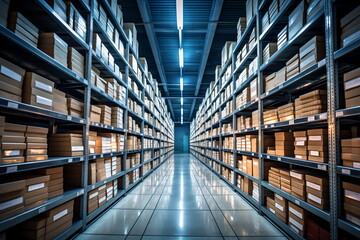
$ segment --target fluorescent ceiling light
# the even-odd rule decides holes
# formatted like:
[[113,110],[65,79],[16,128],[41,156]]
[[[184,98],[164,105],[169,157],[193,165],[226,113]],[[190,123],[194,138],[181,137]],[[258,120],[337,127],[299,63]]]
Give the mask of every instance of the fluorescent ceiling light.
[[183,124],[183,116],[181,116],[181,124]]
[[183,79],[184,78],[180,77],[180,90],[183,91]]
[[181,97],[181,105],[183,105],[183,97]]
[[183,117],[183,108],[181,108],[181,117]]
[[183,48],[179,48],[179,62],[180,68],[183,68],[184,66],[184,57]]
[[177,28],[180,30],[184,29],[183,28],[183,0],[176,0],[176,6],[177,22]]

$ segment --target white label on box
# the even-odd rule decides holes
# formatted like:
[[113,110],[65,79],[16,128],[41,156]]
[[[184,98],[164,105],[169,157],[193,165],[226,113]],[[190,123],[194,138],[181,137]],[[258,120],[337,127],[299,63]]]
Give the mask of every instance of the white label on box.
[[282,201],[285,199],[281,196],[277,194],[275,194],[275,197],[281,200]]
[[94,193],[89,196],[89,199],[93,199],[94,197],[98,196],[99,193],[97,192]]
[[4,152],[4,156],[15,156],[20,155],[20,150],[5,150]]
[[299,159],[303,159],[303,156],[301,155],[295,155],[295,158]]
[[89,149],[91,154],[94,154],[95,153],[95,149],[93,148],[91,148]]
[[275,216],[275,210],[271,208],[269,208],[270,212],[272,212]]
[[99,199],[99,204],[106,200],[106,196],[103,197]]
[[295,141],[306,141],[307,139],[307,137],[295,137]]
[[298,228],[291,224],[290,223],[290,228],[294,230],[298,235],[300,232]]
[[313,201],[319,204],[323,203],[322,202],[322,199],[310,193],[308,193],[308,198]]
[[358,77],[356,78],[351,80],[344,83],[344,86],[345,90],[350,90],[348,89],[354,88],[360,86],[360,77]]
[[321,187],[320,185],[307,181],[306,182],[306,186],[307,186],[316,190],[320,191]]
[[305,146],[305,141],[296,141],[296,146]]
[[18,109],[18,104],[17,103],[9,102],[8,102],[7,106],[10,108]]
[[321,141],[322,140],[322,136],[309,136],[309,140],[314,141]]
[[82,146],[72,146],[71,150],[72,148],[72,151],[83,151],[84,149],[84,147]]
[[284,207],[277,203],[275,203],[275,207],[279,209],[279,210],[283,212],[284,211]]
[[350,175],[351,173],[352,172],[348,169],[342,169],[342,173],[345,174]]
[[89,140],[89,145],[96,145],[96,141]]
[[0,72],[1,70],[1,73],[19,82],[21,81],[21,75],[4,66],[5,65],[1,65]]
[[52,106],[52,100],[50,99],[48,99],[44,97],[36,95],[36,103],[43,104],[43,105]]
[[311,150],[310,153],[311,156],[318,156],[316,157],[320,156],[320,152],[319,151],[315,151]]
[[10,166],[12,167],[7,167],[6,172],[6,173],[10,173],[17,172],[17,166]]
[[28,192],[29,192],[40,189],[45,187],[45,183],[38,183],[40,184],[36,184],[28,186]]
[[293,172],[290,172],[290,176],[296,178],[296,179],[300,179],[301,180],[302,179],[301,175],[302,176],[301,174]]
[[2,203],[0,203],[0,210],[4,210],[4,209],[12,207],[17,205],[23,203],[23,197],[19,197],[17,198],[16,198],[12,200],[7,201]]
[[53,222],[54,222],[68,214],[68,209],[66,209],[62,211],[61,212],[53,216]]
[[303,225],[299,223],[291,217],[289,217],[289,222],[302,231],[303,231]]
[[39,81],[35,80],[35,87],[36,87],[48,92],[53,92],[53,88],[49,85],[43,83]]
[[100,191],[106,188],[106,185],[103,185],[99,187],[99,191]]
[[345,197],[348,197],[355,200],[360,201],[360,193],[355,192],[345,189]]

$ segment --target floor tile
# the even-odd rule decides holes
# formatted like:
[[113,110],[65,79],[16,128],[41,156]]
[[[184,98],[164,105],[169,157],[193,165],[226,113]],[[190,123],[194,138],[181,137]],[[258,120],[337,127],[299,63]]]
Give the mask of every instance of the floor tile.
[[130,232],[130,235],[143,235],[144,232],[152,215],[154,211],[155,210],[144,210],[139,217],[133,227]]
[[177,237],[173,236],[145,236],[141,239],[144,240],[223,240],[223,238],[221,237],[185,237],[181,236]]
[[111,209],[103,216],[86,230],[85,233],[91,234],[118,234],[127,235],[134,224],[136,220],[139,216],[142,210],[129,210]]
[[290,238],[282,237],[276,236],[278,237],[238,237],[239,240],[287,240]]
[[180,196],[174,195],[162,195],[159,202],[157,206],[157,209],[168,209],[189,210],[209,210],[209,208],[205,199],[200,195],[185,195],[178,197]]
[[224,196],[218,195],[213,195],[214,199],[217,203],[221,210],[254,210],[245,200],[241,199],[241,197],[237,195],[222,195]]
[[177,187],[169,186],[164,188],[163,194],[181,195],[203,195],[201,189],[202,188],[190,186],[189,185],[185,185],[182,187]]
[[146,206],[145,209],[155,209],[161,196],[162,195],[152,195],[152,197]]
[[259,215],[256,211],[222,211],[237,235],[238,236],[251,236],[255,237],[266,236],[283,236],[274,226],[263,217]]
[[164,210],[156,210],[145,232],[145,235],[175,235],[188,236],[221,236],[221,234],[215,223],[215,221],[213,217],[209,211],[186,211]]
[[221,211],[212,211],[212,213],[219,228],[223,236],[236,236],[236,235],[225,217]]
[[131,195],[127,196],[119,202],[112,208],[116,209],[140,209],[140,210],[144,209],[151,197],[151,195]]
[[213,195],[236,195],[236,194],[233,190],[228,187],[208,187],[209,192]]
[[217,204],[213,197],[211,196],[204,195],[205,200],[206,200],[208,205],[211,211],[212,210],[220,210],[220,209]]
[[75,238],[75,240],[125,240],[126,236],[116,235],[109,235],[91,234],[82,234]]
[[139,186],[137,187],[133,190],[131,191],[129,195],[133,195],[144,194],[151,195],[155,192],[158,187],[159,186]]

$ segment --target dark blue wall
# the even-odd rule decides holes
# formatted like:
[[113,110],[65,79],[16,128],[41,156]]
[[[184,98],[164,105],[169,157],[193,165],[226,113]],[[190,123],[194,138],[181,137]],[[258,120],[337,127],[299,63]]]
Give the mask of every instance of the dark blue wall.
[[186,123],[188,124],[175,124],[175,152],[178,153],[185,153],[190,151],[189,146],[190,128],[190,124]]

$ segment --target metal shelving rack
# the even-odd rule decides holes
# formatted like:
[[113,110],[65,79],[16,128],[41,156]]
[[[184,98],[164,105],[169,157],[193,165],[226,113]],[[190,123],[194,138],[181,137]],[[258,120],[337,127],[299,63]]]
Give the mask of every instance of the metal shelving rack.
[[[324,0],[324,7],[309,21],[305,23],[302,29],[264,63],[262,61],[262,49],[269,42],[276,41],[277,34],[287,23],[287,15],[299,4],[301,0],[286,0],[268,27],[262,34],[261,25],[262,15],[270,4],[270,0],[259,0],[258,7],[232,52],[230,60],[223,67],[220,73],[220,78],[215,79],[215,85],[210,89],[191,124],[191,151],[193,155],[198,156],[206,166],[224,180],[221,167],[219,172],[214,169],[215,162],[235,172],[234,179],[224,181],[253,205],[259,213],[265,215],[286,233],[294,239],[304,239],[265,207],[263,189],[267,189],[282,196],[289,201],[316,215],[329,224],[331,239],[337,239],[344,233],[349,234],[356,239],[360,233],[360,227],[345,220],[342,213],[342,197],[341,180],[345,178],[357,182],[360,177],[360,170],[355,168],[341,166],[340,130],[343,122],[359,123],[360,113],[360,106],[349,108],[345,108],[339,104],[341,99],[339,89],[342,83],[342,74],[359,66],[360,39],[355,40],[344,47],[340,47],[338,36],[340,18],[354,9],[355,4],[347,6],[337,0]],[[268,183],[264,176],[263,164],[265,160],[285,163],[291,166],[297,166],[307,169],[315,169],[320,173],[328,174],[329,178],[330,208],[326,212]],[[322,163],[282,156],[266,154],[263,148],[264,133],[272,133],[278,131],[287,131],[295,129],[304,129],[309,128],[328,128],[329,150],[329,156],[328,163]],[[262,119],[263,108],[276,104],[280,105],[281,98],[292,99],[292,94],[297,94],[308,91],[319,86],[326,86],[328,99],[328,108],[327,112],[297,119],[264,125]],[[310,38],[317,34],[325,35],[326,49],[326,58],[281,84],[266,92],[264,91],[263,76],[279,70],[298,50],[301,45],[306,43]],[[219,96],[213,96],[212,92],[217,84],[222,91],[223,89],[221,78],[228,64],[234,64],[231,77],[234,85],[232,96],[227,99],[222,99],[221,105],[208,115],[209,108]],[[237,154],[259,158],[259,179],[245,173],[237,168],[236,158]],[[236,109],[236,96],[257,76],[258,98]],[[235,136],[251,135],[258,135],[259,152],[249,152],[236,150]],[[237,187],[237,175],[242,175],[259,184],[259,202]],[[240,115],[248,116],[252,111],[259,108],[259,126],[246,129],[236,130],[236,117]],[[250,50],[243,61],[236,69],[235,64],[237,54],[244,44],[248,41],[250,32],[254,26],[256,27],[257,39],[254,49]],[[235,83],[239,74],[256,57],[258,57],[258,70],[246,79],[242,85],[237,88]],[[233,112],[228,116],[221,116],[221,109],[228,100],[233,100]],[[234,165],[230,166],[222,161],[222,152],[233,151]],[[227,136],[232,136],[234,140],[233,149],[223,149],[222,139]],[[232,117],[233,132],[224,134],[221,126],[229,121]],[[220,159],[214,159],[212,153],[214,149],[220,151]],[[220,120],[215,123],[211,122],[215,113],[220,114]],[[212,137],[212,129],[219,127],[219,135]],[[220,148],[213,148],[213,139],[219,140]],[[245,8],[238,11],[241,17],[245,16]],[[210,137],[204,134],[210,129]]]
[[[0,113],[12,117],[21,116],[34,122],[39,121],[52,125],[73,125],[83,129],[84,156],[74,157],[52,157],[45,161],[0,165],[0,175],[15,173],[82,162],[83,175],[81,188],[66,190],[63,195],[50,199],[46,203],[0,222],[0,233],[20,223],[73,199],[80,198],[80,218],[74,221],[72,226],[55,239],[67,239],[77,232],[85,229],[90,222],[111,206],[169,158],[173,152],[174,134],[174,126],[164,101],[156,98],[161,98],[151,80],[145,75],[145,71],[121,25],[117,21],[107,0],[98,0],[99,4],[104,8],[109,18],[120,33],[120,37],[127,47],[123,57],[94,17],[94,0],[87,1],[83,0],[72,2],[86,20],[87,28],[86,42],[81,37],[51,8],[45,0],[32,0],[27,3],[24,13],[39,29],[45,31],[60,32],[65,40],[70,46],[74,47],[85,56],[85,78],[81,77],[62,65],[40,50],[32,46],[0,24],[1,57],[14,62],[28,71],[32,71],[56,82],[64,92],[84,101],[84,118],[79,118],[3,98],[0,98]],[[125,179],[116,196],[90,214],[87,214],[87,200],[88,192],[110,181],[124,177],[129,172],[141,168],[139,179],[135,183],[125,186]],[[125,135],[125,151],[97,154],[89,154],[88,149],[88,138],[90,129],[95,131],[120,133]],[[88,185],[88,168],[89,162],[95,159],[103,158],[121,155],[122,167],[123,171],[93,185]],[[90,121],[90,103],[98,103],[122,108],[124,112],[124,129],[96,122]],[[94,64],[101,72],[101,77],[111,77],[117,79],[118,83],[126,87],[126,103],[119,102],[97,87],[91,84],[91,69]],[[98,33],[105,44],[110,50],[124,75],[125,81],[115,74],[92,49],[93,32]],[[127,144],[126,140],[128,135],[134,135],[141,138],[142,145],[140,150],[127,150]],[[140,153],[141,157],[140,164],[130,169],[126,169],[127,154]],[[141,132],[128,131],[127,126],[127,118],[129,114],[140,123]],[[142,73],[142,79],[138,79],[129,62],[129,53],[134,55]],[[141,105],[142,110],[140,115],[130,110],[128,106],[128,97]],[[141,90],[141,96],[136,96],[128,85],[128,77],[137,82]],[[145,124],[149,126],[154,136],[150,136],[143,133]],[[154,106],[153,110],[145,104],[145,95],[151,100]],[[144,148],[144,138],[152,140],[152,147]],[[151,169],[144,174],[143,166],[151,162]],[[147,121],[143,116],[145,111],[151,114],[151,122]],[[144,159],[144,151],[151,151],[151,159]],[[150,95],[146,88],[147,84],[152,88],[154,95]],[[154,141],[158,141],[162,145],[155,148]],[[155,137],[155,132],[161,132],[161,138]],[[41,11],[41,19],[35,16]],[[156,156],[155,150],[160,150]]]

